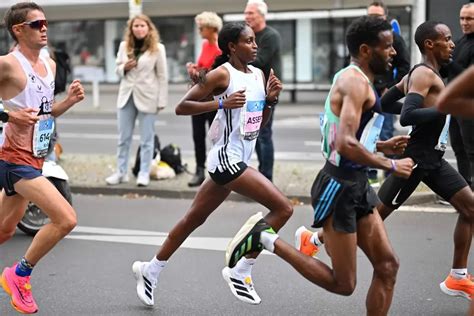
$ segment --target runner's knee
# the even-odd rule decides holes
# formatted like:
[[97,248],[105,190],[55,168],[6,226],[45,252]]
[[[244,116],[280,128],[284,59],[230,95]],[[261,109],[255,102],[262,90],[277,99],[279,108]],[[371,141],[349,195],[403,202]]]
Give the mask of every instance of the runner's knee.
[[460,218],[466,221],[473,222],[474,222],[474,194],[473,194],[468,201],[464,202],[462,206],[458,208]]
[[288,199],[281,211],[282,216],[287,220],[292,216],[293,212],[293,206],[289,200]]
[[339,282],[337,282],[337,286],[335,290],[336,293],[344,296],[348,296],[352,295],[356,287],[356,279],[354,278],[352,278],[348,280],[347,279]]
[[374,265],[374,271],[376,275],[386,283],[388,282],[389,283],[393,286],[395,283],[399,267],[399,262],[398,258],[394,255],[393,255]]
[[67,235],[69,233],[76,227],[77,223],[77,218],[74,212],[73,213],[63,217],[59,223],[57,223],[61,231],[64,235]]

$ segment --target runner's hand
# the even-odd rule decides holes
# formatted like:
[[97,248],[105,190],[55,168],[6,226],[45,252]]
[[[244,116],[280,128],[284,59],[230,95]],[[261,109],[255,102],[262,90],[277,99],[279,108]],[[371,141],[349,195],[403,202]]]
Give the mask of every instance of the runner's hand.
[[38,115],[37,117],[38,110],[31,108],[25,108],[27,109],[23,109],[16,111],[11,111],[7,114],[9,114],[9,122],[19,125],[27,127],[28,126],[34,125],[39,119]]
[[393,160],[395,164],[395,169],[393,172],[394,175],[400,177],[405,178],[409,178],[412,172],[414,164],[413,160],[410,158],[406,158],[398,160]]
[[382,152],[386,155],[399,155],[403,154],[408,144],[410,137],[409,135],[398,135],[400,136],[395,136],[389,139],[384,142],[382,148]]
[[283,87],[281,82],[275,75],[273,69],[271,69],[267,83],[266,91],[267,93],[266,99],[269,101],[274,101],[279,95]]
[[223,101],[223,107],[226,109],[232,109],[239,108],[243,107],[246,102],[245,89],[241,89],[241,90],[236,91]]
[[81,80],[74,80],[69,87],[67,97],[68,100],[75,104],[83,100],[85,96],[84,88],[83,87],[80,81]]
[[199,72],[196,64],[194,64],[190,62],[189,61],[186,65],[187,71],[189,76],[193,83],[195,83],[198,81],[199,77]]

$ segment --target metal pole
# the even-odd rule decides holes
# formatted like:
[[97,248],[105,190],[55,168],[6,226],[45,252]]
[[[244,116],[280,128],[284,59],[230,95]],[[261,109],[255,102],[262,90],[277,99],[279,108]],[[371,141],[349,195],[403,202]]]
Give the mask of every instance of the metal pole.
[[[426,11],[427,5],[426,0],[417,0],[414,4],[412,14],[412,27],[411,32],[412,32],[411,36],[412,40],[417,27],[426,20]],[[416,64],[417,63],[421,60],[421,56],[416,46],[417,45],[412,45],[411,58],[412,64]]]
[[98,108],[100,105],[100,99],[99,86],[99,82],[95,77],[92,82],[92,88],[93,102],[93,106],[94,108]]

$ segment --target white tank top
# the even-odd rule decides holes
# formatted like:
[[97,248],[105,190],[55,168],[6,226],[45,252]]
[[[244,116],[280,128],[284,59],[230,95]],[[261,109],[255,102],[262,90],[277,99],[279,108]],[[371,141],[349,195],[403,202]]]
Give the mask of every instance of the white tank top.
[[[3,100],[4,108],[9,111],[16,111],[26,108],[32,108],[37,109],[40,120],[45,121],[51,117],[51,112],[54,99],[54,75],[50,66],[49,62],[45,57],[40,55],[40,58],[45,66],[47,71],[47,75],[42,77],[36,73],[30,63],[20,51],[16,50],[10,53],[18,59],[25,73],[27,81],[25,88],[16,96],[8,100]],[[4,127],[4,142],[0,151],[0,159],[16,164],[23,165],[29,165],[38,169],[42,169],[43,158],[33,157],[33,139],[35,126],[26,127],[11,123],[7,123]]]
[[248,163],[253,152],[260,128],[266,96],[264,80],[263,75],[261,70],[250,65],[248,67],[252,73],[244,73],[234,68],[231,64],[227,62],[223,66],[228,70],[230,75],[229,84],[226,90],[221,94],[214,97],[215,100],[224,99],[239,90],[245,89],[246,102],[242,108],[232,109],[219,109],[210,128],[209,133],[213,146],[208,154],[207,165],[208,171],[214,173],[217,167],[220,172],[228,171],[232,174],[238,171],[235,165],[239,162]]

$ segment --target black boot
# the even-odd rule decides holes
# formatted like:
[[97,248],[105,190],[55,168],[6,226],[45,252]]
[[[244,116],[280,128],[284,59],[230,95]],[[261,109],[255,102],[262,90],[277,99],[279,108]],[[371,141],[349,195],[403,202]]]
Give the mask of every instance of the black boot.
[[204,168],[202,167],[198,167],[196,168],[196,172],[195,174],[188,184],[189,187],[193,187],[200,186],[205,179]]

